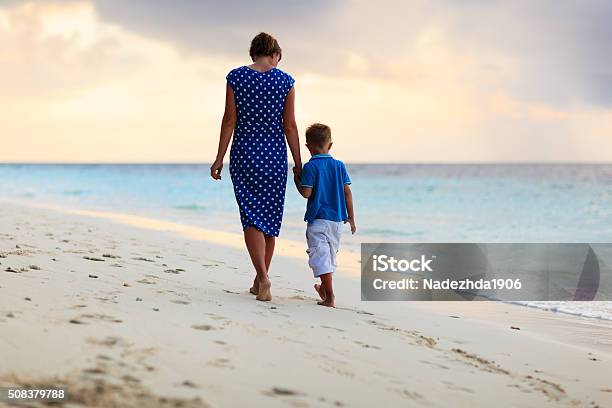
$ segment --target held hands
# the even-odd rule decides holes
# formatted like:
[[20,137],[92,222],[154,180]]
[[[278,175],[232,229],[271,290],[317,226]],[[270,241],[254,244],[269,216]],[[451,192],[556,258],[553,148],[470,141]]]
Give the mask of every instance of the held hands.
[[350,224],[351,232],[353,235],[355,234],[357,229],[356,226],[354,219],[350,218],[349,217],[348,221],[343,222],[346,224],[348,222]]
[[292,170],[293,170],[294,178],[294,183],[298,191],[300,192],[301,186],[301,172],[302,168],[300,163],[299,165],[294,166]]
[[211,166],[210,170],[211,174],[210,172],[211,177],[215,180],[221,180],[221,174],[223,166],[223,165],[222,161],[220,161],[216,160]]
[[293,168],[294,178],[296,177],[299,179],[301,176],[302,169],[302,165],[300,164],[296,164]]

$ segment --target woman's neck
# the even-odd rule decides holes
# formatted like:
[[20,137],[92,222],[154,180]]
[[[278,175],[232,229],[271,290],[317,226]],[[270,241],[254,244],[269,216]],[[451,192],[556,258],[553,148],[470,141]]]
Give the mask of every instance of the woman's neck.
[[250,68],[263,72],[275,68],[275,67],[270,60],[271,58],[267,57],[269,58],[259,58],[254,61],[253,64],[249,65]]

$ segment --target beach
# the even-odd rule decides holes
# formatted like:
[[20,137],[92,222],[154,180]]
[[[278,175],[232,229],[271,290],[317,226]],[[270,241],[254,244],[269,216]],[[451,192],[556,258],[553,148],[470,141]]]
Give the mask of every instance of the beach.
[[280,238],[271,271],[273,301],[259,303],[247,292],[254,275],[240,235],[230,231],[220,232],[141,217],[40,205],[15,200],[1,202],[0,216],[0,386],[61,386],[67,390],[72,406],[121,407],[326,406],[417,406],[434,407],[509,406],[532,407],[604,407],[612,405],[612,322],[604,320],[586,319],[508,304],[489,302],[361,302],[360,298],[358,257],[353,253],[344,254],[335,281],[338,308],[317,307],[311,272],[299,241]]

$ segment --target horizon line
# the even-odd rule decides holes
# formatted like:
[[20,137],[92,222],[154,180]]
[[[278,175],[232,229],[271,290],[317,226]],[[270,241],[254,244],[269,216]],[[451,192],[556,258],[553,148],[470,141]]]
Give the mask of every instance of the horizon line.
[[[420,162],[400,161],[378,162],[350,161],[342,161],[347,164],[360,165],[612,165],[612,161],[574,161],[564,160],[554,161],[550,160],[548,161],[445,161],[424,161]],[[125,161],[73,162],[69,161],[65,162],[57,161],[0,161],[0,165],[211,165],[213,162],[171,161],[166,162],[162,161],[149,162],[143,161]],[[230,161],[224,161],[227,165]],[[290,166],[294,162],[288,162]]]

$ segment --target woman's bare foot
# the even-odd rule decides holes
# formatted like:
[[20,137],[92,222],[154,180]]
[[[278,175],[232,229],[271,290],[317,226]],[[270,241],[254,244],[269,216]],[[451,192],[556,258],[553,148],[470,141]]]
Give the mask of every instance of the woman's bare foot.
[[250,293],[254,295],[258,295],[259,284],[257,278],[257,276],[254,280],[253,285],[249,290]]
[[266,281],[261,281],[259,282],[258,293],[256,297],[256,300],[263,301],[271,301],[272,299],[271,290],[270,292],[271,287],[271,283],[269,279],[264,280]]
[[317,302],[318,305],[326,306],[327,307],[331,307],[335,308],[335,300],[333,296],[328,301],[328,299]]
[[314,287],[316,291],[319,295],[322,301],[325,301],[326,295],[324,290],[320,284],[314,284]]

